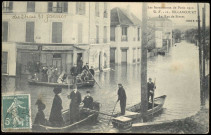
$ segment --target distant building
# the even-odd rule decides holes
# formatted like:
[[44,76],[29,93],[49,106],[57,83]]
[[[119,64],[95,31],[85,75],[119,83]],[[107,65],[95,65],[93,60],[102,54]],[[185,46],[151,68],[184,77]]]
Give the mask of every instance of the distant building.
[[43,66],[54,66],[58,68],[60,72],[64,70],[68,73],[75,62],[76,65],[78,59],[82,58],[84,65],[87,61],[90,67],[92,66],[97,70],[102,69],[106,69],[110,67],[110,26],[110,7],[108,3],[104,2],[42,2],[24,1],[26,2],[12,1],[4,1],[2,7],[2,50],[4,59],[3,60],[3,74],[15,76],[21,74],[29,74],[30,67],[35,63],[39,63]]
[[165,47],[165,46],[167,47],[172,46],[172,22],[171,20],[167,18],[163,18],[153,17],[148,19],[148,23],[149,27],[153,27],[154,30],[151,32],[155,34],[154,38],[155,46],[157,48]]
[[111,10],[111,16],[110,39],[111,43],[110,54],[110,62],[113,63],[111,62],[118,64],[124,63],[131,64],[140,62],[141,34],[141,22],[135,15],[130,12],[129,8],[129,6],[127,10],[120,8],[116,7]]

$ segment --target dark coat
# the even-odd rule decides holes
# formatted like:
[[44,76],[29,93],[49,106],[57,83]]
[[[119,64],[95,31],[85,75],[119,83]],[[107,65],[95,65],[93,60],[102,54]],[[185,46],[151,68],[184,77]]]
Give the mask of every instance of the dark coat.
[[120,100],[120,102],[126,102],[126,95],[125,91],[123,87],[122,87],[118,89],[118,100]]
[[62,105],[62,101],[59,95],[55,95],[52,106],[50,115],[49,120],[53,125],[62,125],[64,122],[62,115],[62,111],[61,110],[63,109]]
[[79,105],[81,102],[81,95],[79,91],[76,92],[76,94],[73,90],[70,95],[71,102],[70,105],[70,119],[73,121],[75,121],[79,119]]
[[84,65],[83,69],[81,70],[89,70],[89,66],[88,65]]
[[89,69],[90,73],[94,76],[95,73],[93,69]]
[[149,83],[150,82],[147,83],[148,87],[148,92],[149,92],[151,91],[149,90],[154,91],[154,87],[155,87],[153,82]]
[[84,106],[82,107],[92,109],[93,107],[93,98],[90,96],[86,96],[82,102],[84,103]]
[[43,111],[44,110],[38,110],[38,111],[35,118],[34,124],[42,125],[46,125],[47,124],[47,120],[45,119],[45,115]]
[[70,71],[72,76],[77,76],[78,75],[77,71],[77,67],[72,67]]

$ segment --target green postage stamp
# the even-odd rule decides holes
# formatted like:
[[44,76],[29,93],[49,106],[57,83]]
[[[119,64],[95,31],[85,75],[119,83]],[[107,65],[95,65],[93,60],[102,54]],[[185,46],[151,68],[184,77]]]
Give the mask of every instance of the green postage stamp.
[[30,105],[31,107],[30,99],[30,95],[28,94],[17,94],[15,95],[2,95],[2,117],[3,115],[2,121],[3,125],[3,129],[27,129],[31,128],[31,110]]

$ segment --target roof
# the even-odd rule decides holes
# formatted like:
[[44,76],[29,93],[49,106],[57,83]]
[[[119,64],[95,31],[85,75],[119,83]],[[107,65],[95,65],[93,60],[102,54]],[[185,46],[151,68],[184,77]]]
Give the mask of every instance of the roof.
[[168,21],[172,22],[170,19],[166,18],[152,17],[154,18],[149,18],[149,21]]
[[114,7],[111,11],[111,26],[114,25],[112,26],[121,25],[134,25],[139,26],[141,25],[141,21],[132,13],[127,12],[127,10],[117,7],[115,9]]

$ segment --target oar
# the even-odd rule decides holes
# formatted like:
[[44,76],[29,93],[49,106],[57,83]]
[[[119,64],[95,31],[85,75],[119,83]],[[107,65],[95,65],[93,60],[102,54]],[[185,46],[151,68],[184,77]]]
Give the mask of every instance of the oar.
[[[118,101],[117,100],[113,110],[112,115],[113,117],[113,113],[116,107]],[[111,116],[108,123],[108,125],[109,125],[111,118]]]
[[95,79],[91,72],[90,73],[89,68],[88,70],[86,66],[85,65],[86,68],[92,76],[95,81],[100,88],[101,88],[97,81]]

